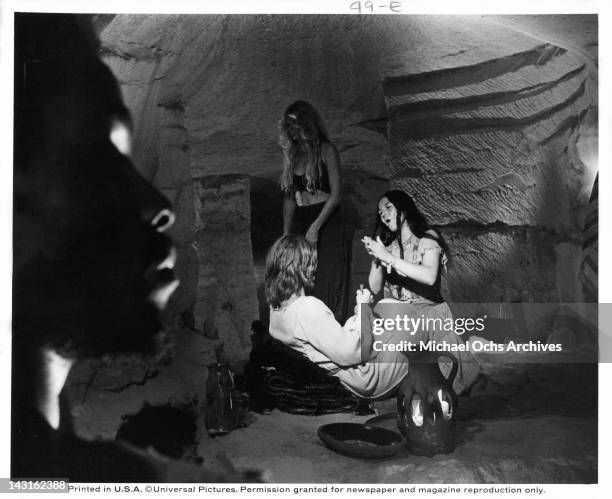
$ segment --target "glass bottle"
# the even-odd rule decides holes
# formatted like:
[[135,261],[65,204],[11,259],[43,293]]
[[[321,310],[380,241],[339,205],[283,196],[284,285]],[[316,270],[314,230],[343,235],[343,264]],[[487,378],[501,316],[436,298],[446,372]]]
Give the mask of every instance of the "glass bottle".
[[205,421],[208,432],[212,435],[223,435],[231,431],[235,428],[236,419],[233,400],[234,383],[231,373],[227,364],[221,363],[215,363],[207,366],[209,371],[206,389],[206,406]]

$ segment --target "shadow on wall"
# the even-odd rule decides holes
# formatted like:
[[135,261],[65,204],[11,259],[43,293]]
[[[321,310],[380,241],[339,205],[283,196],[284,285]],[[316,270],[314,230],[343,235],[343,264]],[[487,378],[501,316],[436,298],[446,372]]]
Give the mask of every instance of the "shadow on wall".
[[165,405],[153,406],[145,403],[144,407],[135,414],[123,416],[123,421],[116,435],[116,440],[123,441],[142,448],[152,448],[159,453],[175,459],[183,459],[199,463],[203,461],[197,454],[197,444],[198,440],[196,420],[196,403],[180,406]]
[[251,236],[259,312],[259,318],[267,326],[269,318],[269,311],[266,301],[263,288],[266,253],[276,239],[280,237],[283,231],[282,220],[282,193],[277,179],[251,177],[250,201],[251,205]]

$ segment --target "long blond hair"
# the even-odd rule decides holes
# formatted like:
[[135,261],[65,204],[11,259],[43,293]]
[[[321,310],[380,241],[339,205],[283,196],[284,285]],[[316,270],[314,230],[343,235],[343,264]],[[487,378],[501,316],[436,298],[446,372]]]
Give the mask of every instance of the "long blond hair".
[[313,288],[318,261],[316,246],[308,241],[304,236],[292,234],[279,238],[268,251],[265,264],[264,290],[267,302],[275,309],[279,307],[294,294],[301,290],[308,291]]
[[[322,166],[321,143],[330,141],[322,119],[314,107],[307,102],[299,100],[288,106],[279,125],[279,144],[283,153],[283,169],[280,180],[281,190],[290,192],[293,188],[293,176],[296,165],[297,155],[299,151],[306,153],[307,159],[305,170],[306,187],[308,191],[313,192],[318,188],[322,174]],[[297,124],[300,129],[299,136],[294,140],[289,133],[290,121]]]

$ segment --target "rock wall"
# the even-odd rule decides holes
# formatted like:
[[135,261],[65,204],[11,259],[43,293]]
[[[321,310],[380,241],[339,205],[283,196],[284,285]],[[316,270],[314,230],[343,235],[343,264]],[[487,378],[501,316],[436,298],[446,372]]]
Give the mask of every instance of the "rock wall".
[[80,362],[71,371],[64,392],[69,402],[74,428],[77,434],[86,439],[114,439],[124,416],[136,414],[146,402],[151,405],[189,406],[199,415],[199,428],[204,428],[205,385],[207,374],[206,366],[214,361],[214,343],[199,333],[185,329],[173,328],[163,353],[155,359],[126,358],[121,360]]
[[[136,158],[146,175],[175,198],[182,222],[174,232],[180,242],[193,241],[193,221],[187,213],[194,202],[191,179],[236,173],[270,181],[278,178],[280,158],[276,142],[277,122],[287,104],[298,97],[311,101],[320,110],[341,153],[346,195],[355,210],[357,235],[371,231],[373,200],[380,192],[376,182],[365,184],[363,178],[387,179],[391,186],[406,189],[415,197],[427,216],[452,241],[455,263],[446,288],[452,300],[533,300],[579,299],[579,285],[568,277],[567,261],[575,272],[584,206],[595,173],[579,160],[575,146],[581,135],[591,133],[593,126],[588,114],[596,114],[596,68],[583,49],[569,50],[517,31],[517,15],[503,25],[503,16],[325,16],[312,15],[172,16],[117,16],[103,31],[106,59],[122,83],[125,97],[136,118]],[[557,21],[550,16],[527,16],[523,22],[536,36],[539,25],[548,36]],[[367,266],[360,244],[355,244],[355,280],[361,280]],[[596,20],[591,16],[573,16],[579,32],[588,37]],[[267,243],[279,235],[275,226],[274,233],[262,238]],[[175,179],[172,188],[163,178]]]
[[195,247],[198,257],[198,281],[194,314],[195,329],[202,332],[209,338],[222,340],[226,360],[239,360],[247,358],[250,347],[249,334],[251,322],[258,317],[258,309],[251,241],[250,196],[248,177],[233,175],[204,177],[195,181],[196,225]]
[[390,116],[390,137],[392,148],[392,176],[397,186],[411,193],[430,221],[442,229],[451,242],[456,262],[448,285],[449,295],[456,301],[505,301],[544,302],[561,300],[578,301],[580,297],[578,277],[582,224],[588,193],[588,180],[594,180],[576,154],[576,142],[585,129],[582,125],[587,115],[595,111],[596,85],[584,59],[551,44],[540,44],[528,50],[474,64],[390,78],[384,84]]
[[[234,361],[246,358],[249,323],[266,310],[257,300],[257,284],[261,284],[263,256],[270,243],[280,234],[280,198],[276,182],[281,170],[276,125],[286,106],[295,99],[307,99],[319,109],[340,152],[345,196],[355,234],[353,241],[353,285],[366,281],[369,261],[358,240],[373,229],[377,198],[390,186],[408,190],[433,224],[441,229],[453,251],[453,265],[444,283],[446,296],[455,301],[580,301],[580,288],[577,277],[584,210],[596,169],[582,161],[575,145],[583,138],[596,136],[597,70],[587,46],[596,48],[596,16],[572,16],[584,40],[572,33],[571,43],[547,42],[537,32],[540,24],[548,36],[556,20],[528,15],[528,27],[536,37],[516,28],[520,15],[505,25],[503,16],[493,16],[147,15],[119,15],[102,23],[103,56],[117,77],[134,119],[134,158],[142,173],[163,191],[175,205],[178,220],[171,233],[179,249],[177,271],[183,282],[170,304],[175,326],[183,326],[172,348],[189,352],[194,372],[188,375],[175,360],[168,369],[138,370],[113,386],[139,386],[110,393],[90,370],[74,377],[75,393],[82,397],[77,412],[119,399],[113,414],[132,409],[151,397],[158,382],[184,393],[200,389],[205,364],[215,357],[211,350],[222,341]],[[171,394],[161,390],[155,399]]]

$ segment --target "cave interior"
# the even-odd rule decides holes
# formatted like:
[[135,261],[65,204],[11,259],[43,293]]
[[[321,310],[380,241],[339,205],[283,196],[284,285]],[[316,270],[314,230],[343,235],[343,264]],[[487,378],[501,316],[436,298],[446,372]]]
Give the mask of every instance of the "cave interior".
[[[168,345],[156,359],[83,362],[74,368],[65,388],[76,433],[85,438],[115,439],[119,433],[146,447],[148,437],[160,442],[160,452],[215,467],[223,454],[238,468],[267,469],[273,482],[406,483],[592,483],[597,481],[597,364],[583,360],[598,336],[593,333],[593,308],[587,306],[580,279],[584,222],[597,169],[597,17],[592,15],[488,16],[158,15],[94,15],[102,43],[102,57],[116,75],[134,123],[134,160],[139,170],[173,202],[178,219],[171,233],[178,251],[177,272],[182,282],[171,301],[167,316]],[[404,449],[393,458],[371,461],[342,456],[323,446],[316,428],[330,422],[364,422],[372,417],[349,413],[304,416],[278,411],[248,414],[248,425],[221,436],[208,436],[205,420],[208,365],[222,359],[239,375],[249,355],[251,322],[269,320],[262,285],[266,251],[282,232],[278,122],[286,105],[297,99],[311,101],[320,111],[340,154],[346,222],[353,229],[351,289],[366,283],[370,260],[359,239],[373,231],[379,196],[392,187],[409,192],[432,225],[442,232],[452,250],[453,263],[443,280],[443,294],[450,303],[495,304],[488,312],[497,322],[488,339],[562,343],[566,356],[548,363],[545,354],[477,354],[485,373],[510,390],[459,397],[455,452],[430,458],[414,456]],[[395,412],[395,399],[373,403],[377,415]],[[508,317],[520,319],[520,327],[508,326]],[[394,430],[392,418],[383,424]]]

